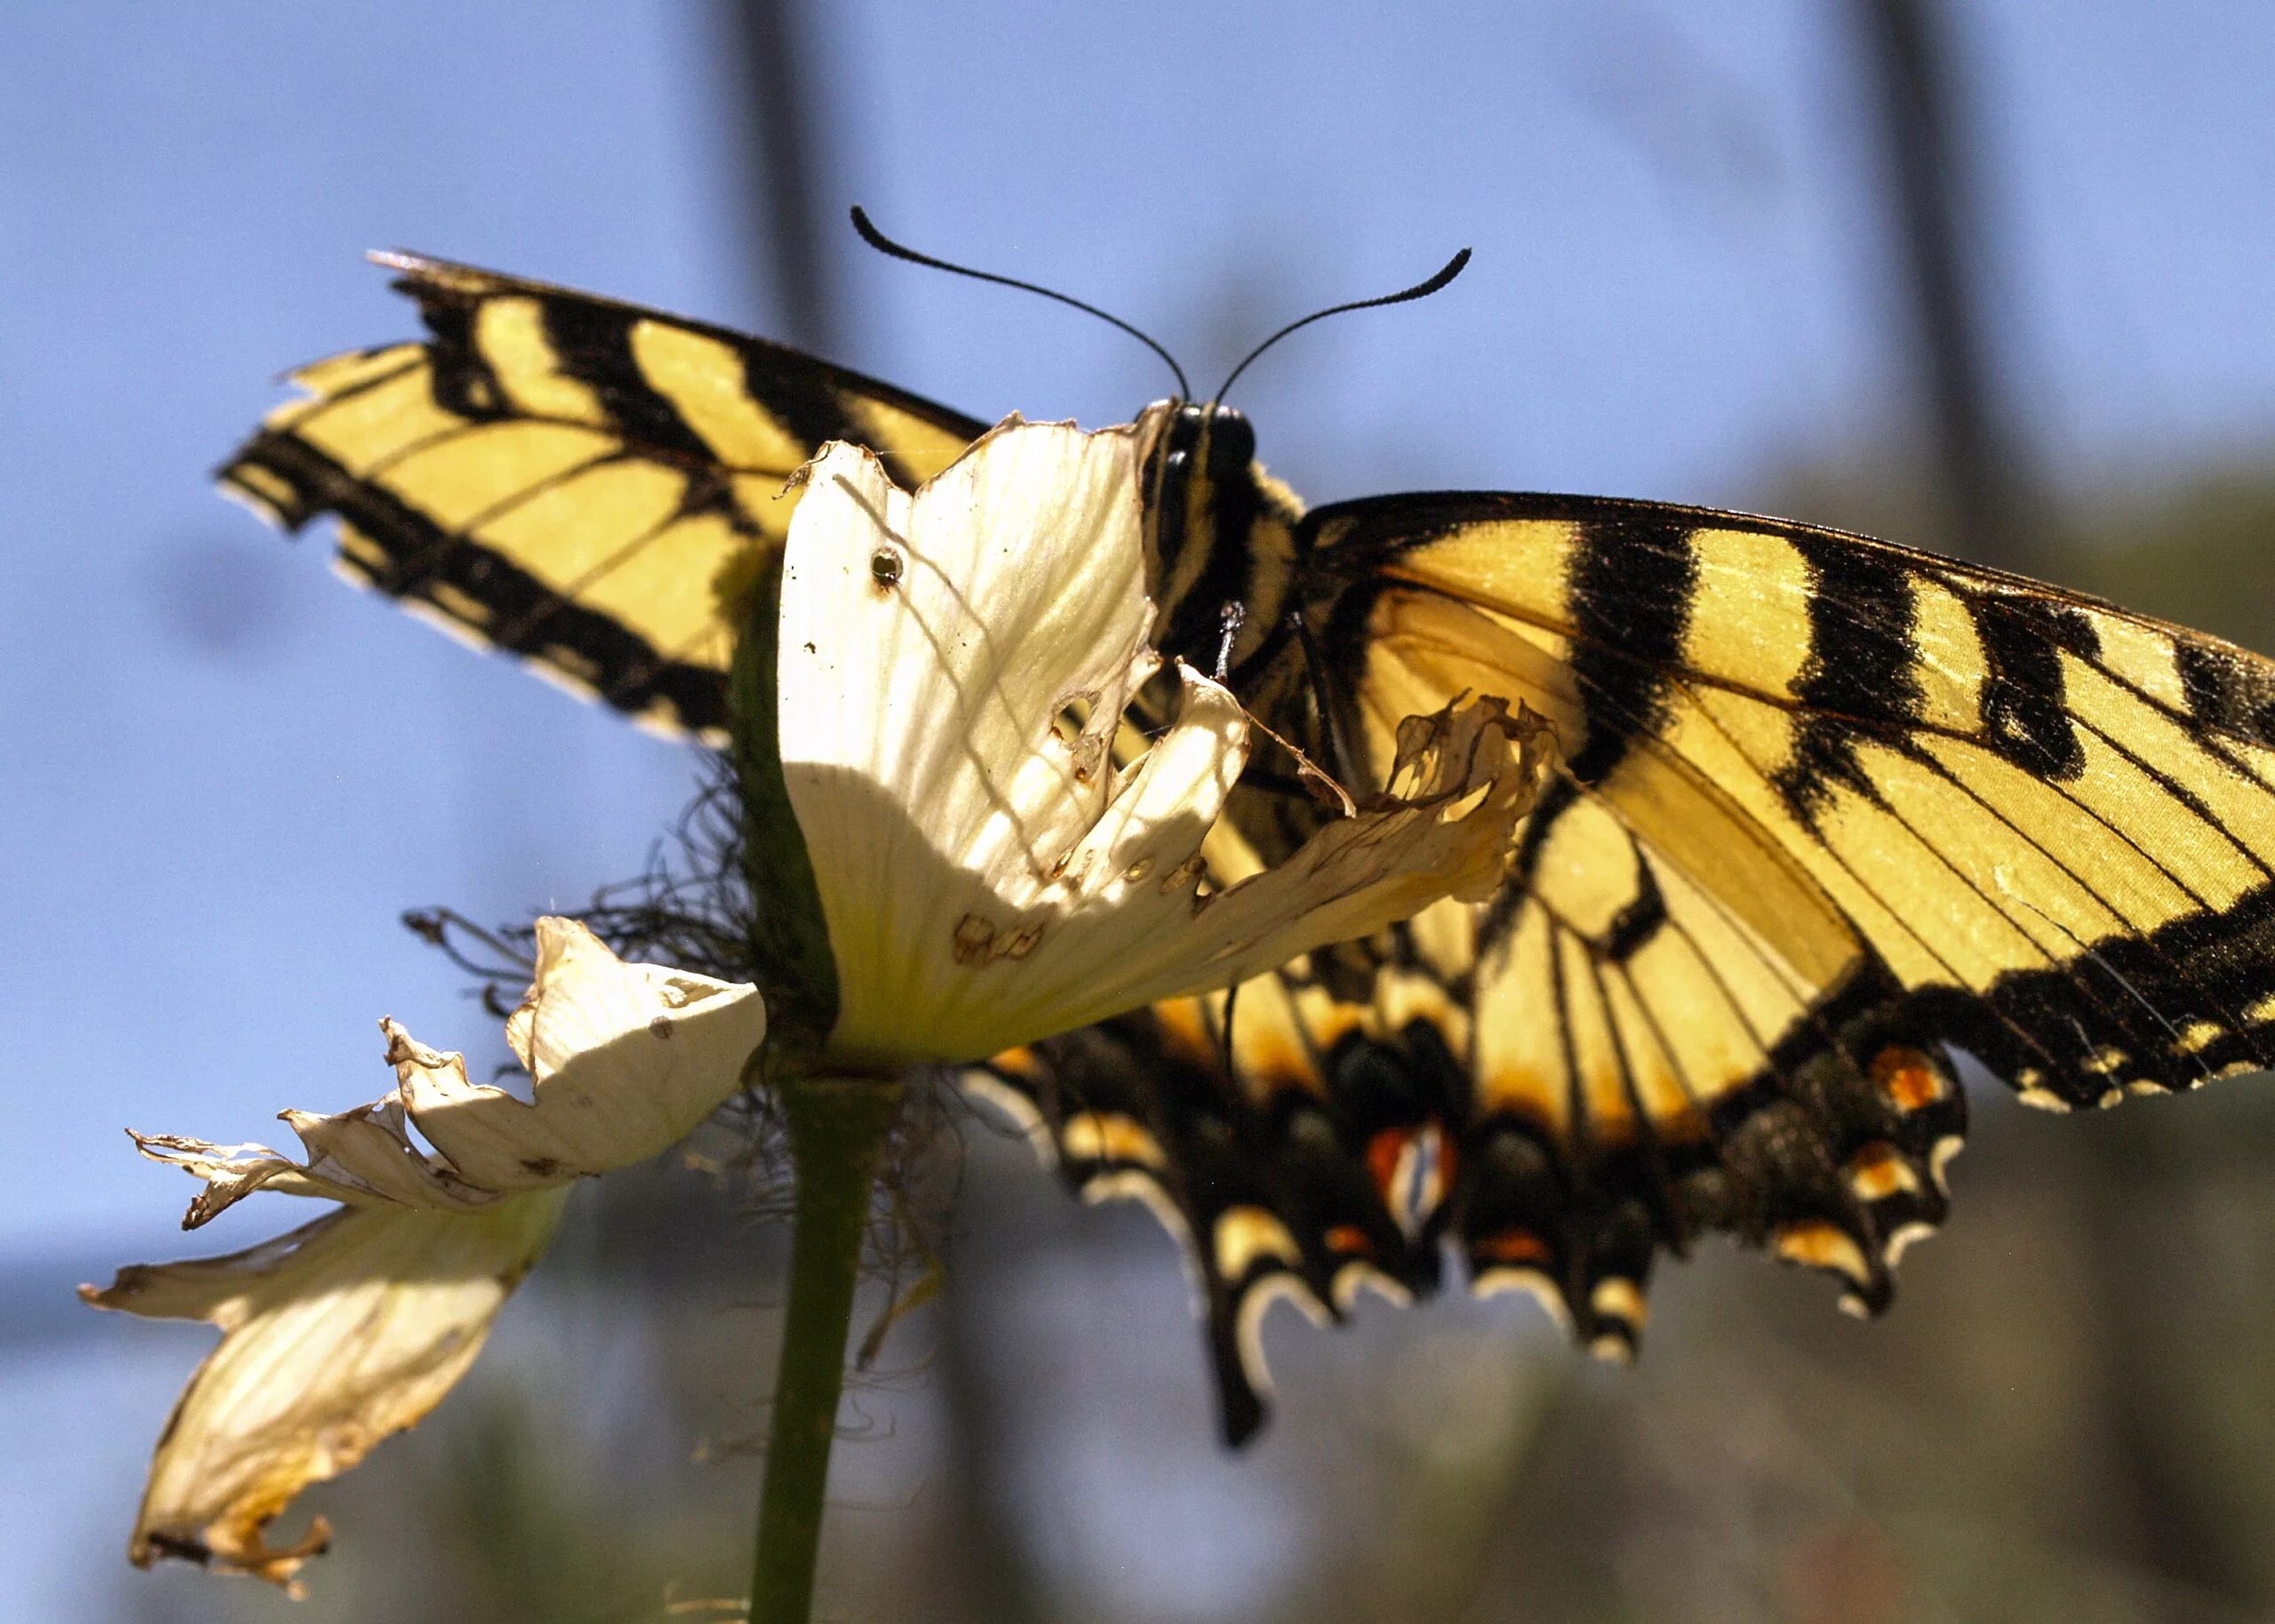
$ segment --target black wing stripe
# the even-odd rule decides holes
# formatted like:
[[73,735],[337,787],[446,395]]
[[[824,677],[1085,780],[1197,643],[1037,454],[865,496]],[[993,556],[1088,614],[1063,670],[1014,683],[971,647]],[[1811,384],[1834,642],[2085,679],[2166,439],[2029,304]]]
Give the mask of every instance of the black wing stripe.
[[2090,625],[2076,608],[2044,599],[1968,592],[1962,595],[1990,665],[1980,703],[1985,743],[2024,769],[2055,783],[2072,781],[2084,770],[2085,761],[2064,698],[2066,680],[2060,656],[2064,650],[2089,661],[2098,659],[2099,643]]
[[1818,537],[1790,537],[1810,573],[1808,615],[1811,643],[1798,687],[1799,702],[1827,713],[1806,719],[1798,729],[1792,757],[1771,774],[1772,784],[1806,824],[1819,809],[1832,782],[1871,792],[1855,752],[1855,722],[1868,719],[1891,725],[1916,726],[1920,711],[1917,663],[1912,644],[1914,611],[1912,585],[1905,572],[1895,563]]
[[1600,784],[1616,768],[1633,740],[1648,733],[1662,718],[1664,676],[1678,667],[1696,585],[1696,565],[1686,525],[1632,520],[1590,528],[1580,539],[1571,571],[1570,605],[1577,628],[1572,659],[1586,706],[1586,734],[1567,768],[1582,784]]
[[[1704,784],[1700,770],[1624,710],[1628,702],[1623,696],[1589,689],[1583,677],[1583,696],[1592,716],[1600,705],[1616,726],[1624,721],[1632,745],[1696,784]],[[1955,987],[1965,987],[1965,978],[1942,952],[1919,935],[1899,909],[1836,852],[1819,844],[1830,861],[1871,901],[1911,937],[1920,951],[1940,967],[1945,979]],[[1728,740],[1729,736],[1718,720],[1701,707],[1683,680],[1668,673],[1668,682],[1652,694],[1652,703],[1663,709],[1670,695],[1680,690],[1709,725]],[[2000,1019],[2009,1027],[2013,1038],[2035,1055],[2042,1053],[2030,1034],[2010,1022],[2002,1012]],[[1781,851],[1768,832],[1749,821],[1744,826],[1746,832],[1765,846]],[[1741,749],[1739,753],[1751,763],[1753,760]],[[1862,931],[1857,931],[1860,944],[1865,943]]]
[[631,331],[638,316],[621,307],[579,300],[547,299],[540,304],[544,330],[564,373],[588,386],[608,415],[615,433],[648,454],[696,466],[713,466],[718,454],[686,420],[675,404],[646,381],[633,348]]
[[2175,665],[2191,714],[2211,726],[2239,737],[2262,743],[2275,742],[2275,673],[2237,657],[2234,651],[2183,637],[2177,641]]
[[445,297],[440,288],[421,279],[403,276],[392,285],[414,298],[433,341],[427,348],[431,369],[429,388],[435,403],[444,411],[475,421],[493,420],[507,414],[506,390],[476,343],[474,327],[479,299],[460,295]]

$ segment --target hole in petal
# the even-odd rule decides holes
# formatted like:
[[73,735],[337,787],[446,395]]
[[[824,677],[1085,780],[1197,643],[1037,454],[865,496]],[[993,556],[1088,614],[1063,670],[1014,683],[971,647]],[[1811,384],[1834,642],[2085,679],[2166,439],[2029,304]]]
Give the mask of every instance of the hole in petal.
[[989,957],[995,933],[994,925],[975,913],[966,913],[958,923],[954,934],[954,955],[957,963],[966,965],[980,962]]

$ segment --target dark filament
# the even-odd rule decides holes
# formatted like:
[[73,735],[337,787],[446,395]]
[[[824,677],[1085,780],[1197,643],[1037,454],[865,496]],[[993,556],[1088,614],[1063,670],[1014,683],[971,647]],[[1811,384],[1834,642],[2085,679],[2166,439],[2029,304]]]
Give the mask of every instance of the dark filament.
[[1452,282],[1461,273],[1473,255],[1471,249],[1465,247],[1434,275],[1421,283],[1391,294],[1336,305],[1312,314],[1286,325],[1258,345],[1233,368],[1211,399],[1211,407],[1221,403],[1233,384],[1249,365],[1277,343],[1305,326],[1339,314],[1409,302],[1436,293]]
[[1139,339],[1164,361],[1176,377],[1179,400],[1190,399],[1190,385],[1180,365],[1163,346],[1130,323],[1081,299],[1042,285],[953,263],[912,249],[888,237],[874,226],[862,207],[857,204],[850,209],[851,224],[866,244],[888,256],[922,266],[978,280],[1034,293],[1090,314]]

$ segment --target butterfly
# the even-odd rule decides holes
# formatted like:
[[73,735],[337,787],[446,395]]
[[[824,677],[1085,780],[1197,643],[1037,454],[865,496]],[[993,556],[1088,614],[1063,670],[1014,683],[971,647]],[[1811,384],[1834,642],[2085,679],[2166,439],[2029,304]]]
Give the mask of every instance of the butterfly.
[[[1078,1192],[1145,1198],[1192,1250],[1228,1438],[1245,1439],[1265,1418],[1262,1318],[1281,1299],[1333,1321],[1369,1286],[1400,1300],[1438,1286],[1450,1248],[1473,1293],[1529,1292],[1599,1356],[1632,1357],[1644,1330],[1652,1263],[1718,1231],[1834,1277],[1851,1311],[1883,1310],[1899,1256],[1942,1222],[1968,1114],[1952,1051],[1968,1050],[2032,1104],[2059,1110],[2191,1087],[2275,1061],[2275,665],[2217,640],[2024,578],[1811,525],[1664,504],[1527,493],[1379,496],[1309,510],[1257,463],[1254,428],[1229,408],[1173,400],[1148,409],[1147,521],[1163,649],[1217,671],[1272,730],[1359,789],[1383,782],[1400,722],[1469,692],[1524,702],[1553,724],[1561,758],[1491,903],[1446,903],[1377,938],[1317,953],[1225,994],[1178,1001],[992,1059],[967,1084],[1021,1116]],[[219,477],[288,529],[330,513],[349,577],[658,730],[723,744],[737,603],[796,504],[785,482],[829,440],[868,446],[904,487],[936,474],[985,430],[983,423],[779,345],[593,296],[430,259],[386,254],[428,336],[316,362]],[[1289,776],[1258,767],[1236,792],[1219,879],[1290,848],[1322,816]]]

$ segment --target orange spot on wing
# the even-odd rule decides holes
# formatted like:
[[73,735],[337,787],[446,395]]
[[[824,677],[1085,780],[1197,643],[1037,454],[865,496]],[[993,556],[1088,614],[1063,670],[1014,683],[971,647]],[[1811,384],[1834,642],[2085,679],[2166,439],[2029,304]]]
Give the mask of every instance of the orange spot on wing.
[[1795,1263],[1833,1270],[1861,1283],[1870,1273],[1861,1249],[1851,1236],[1829,1222],[1806,1221],[1781,1226],[1775,1233],[1773,1245],[1778,1255]]
[[1941,1071],[1930,1057],[1917,1049],[1898,1047],[1883,1049],[1874,1057],[1871,1068],[1872,1080],[1899,1110],[1909,1113],[1944,1098],[1947,1087]]
[[1369,1172],[1386,1205],[1394,1205],[1393,1197],[1402,1155],[1415,1135],[1410,1129],[1394,1128],[1379,1131],[1370,1138],[1366,1148],[1365,1158]]
[[1851,1158],[1848,1172],[1852,1190],[1864,1201],[1879,1200],[1899,1193],[1916,1192],[1920,1187],[1909,1162],[1896,1148],[1884,1141],[1864,1146]]
[[1474,1258],[1494,1263],[1511,1265],[1544,1265],[1553,1261],[1553,1250],[1537,1234],[1525,1229],[1511,1229],[1473,1242],[1471,1250]]

